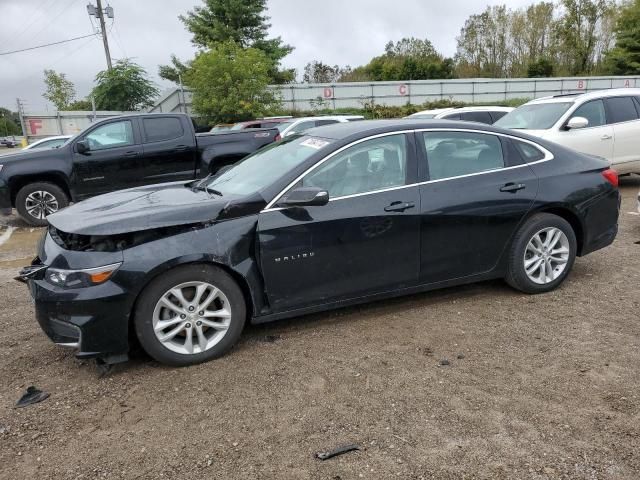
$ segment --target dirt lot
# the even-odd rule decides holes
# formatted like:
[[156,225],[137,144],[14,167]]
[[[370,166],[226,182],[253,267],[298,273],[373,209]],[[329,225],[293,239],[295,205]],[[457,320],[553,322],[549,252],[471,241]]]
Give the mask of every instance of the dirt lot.
[[[640,244],[640,217],[633,215],[640,179],[624,179],[620,235],[612,247],[579,260],[564,287],[548,295],[523,296],[499,281],[440,291],[247,329],[239,346],[222,360],[186,369],[168,369],[140,356],[101,379],[92,363],[76,361],[72,353],[53,345],[37,327],[26,288],[10,279],[18,266],[28,261],[40,232],[18,227],[0,250],[0,478],[133,478],[380,479],[393,478],[640,479]],[[13,405],[28,385],[36,385],[52,394],[46,401],[17,411]],[[323,462],[313,458],[313,453],[349,443],[358,443],[362,449]],[[9,216],[8,225],[19,226],[19,221]],[[450,366],[439,366],[442,357],[450,360]]]

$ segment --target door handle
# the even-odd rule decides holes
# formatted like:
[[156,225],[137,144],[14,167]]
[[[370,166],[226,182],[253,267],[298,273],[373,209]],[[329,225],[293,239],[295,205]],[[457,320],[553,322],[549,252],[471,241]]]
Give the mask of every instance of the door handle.
[[185,145],[179,145],[174,148],[174,151],[183,151],[188,149],[189,147]]
[[128,151],[123,154],[124,157],[135,157],[139,155],[139,153],[135,151]]
[[608,134],[605,134],[601,136],[601,140],[608,140],[612,139],[612,136]]
[[520,184],[512,183],[508,183],[501,187],[500,190],[502,192],[506,192],[515,193],[518,191],[526,188],[525,184],[518,183]]
[[403,202],[397,201],[392,203],[383,209],[386,212],[403,212],[408,209],[416,207],[414,203]]

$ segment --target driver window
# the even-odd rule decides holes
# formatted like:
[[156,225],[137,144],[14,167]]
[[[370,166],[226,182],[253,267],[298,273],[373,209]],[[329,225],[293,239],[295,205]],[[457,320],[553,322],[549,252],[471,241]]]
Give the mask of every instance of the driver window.
[[588,119],[588,127],[592,127],[601,126],[606,124],[606,120],[604,104],[602,100],[596,100],[585,103],[581,106],[573,113],[572,117],[582,117]]
[[406,185],[407,159],[407,151],[405,134],[387,136],[366,141],[350,147],[326,162],[303,179],[302,186],[317,187],[328,191],[330,198],[340,197],[374,191],[396,186]]
[[91,150],[99,150],[126,146],[134,144],[132,125],[130,119],[125,121],[113,122],[98,127],[94,130],[87,134],[85,138],[88,142]]

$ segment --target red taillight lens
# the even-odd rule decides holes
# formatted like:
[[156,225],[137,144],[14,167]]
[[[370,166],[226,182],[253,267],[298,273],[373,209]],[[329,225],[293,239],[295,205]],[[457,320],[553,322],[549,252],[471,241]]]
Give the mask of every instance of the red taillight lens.
[[602,176],[610,183],[615,187],[617,188],[619,183],[618,180],[618,175],[616,171],[612,169],[607,169],[602,172]]
[[275,142],[280,141],[282,137],[281,136],[279,133],[275,136],[274,141]]

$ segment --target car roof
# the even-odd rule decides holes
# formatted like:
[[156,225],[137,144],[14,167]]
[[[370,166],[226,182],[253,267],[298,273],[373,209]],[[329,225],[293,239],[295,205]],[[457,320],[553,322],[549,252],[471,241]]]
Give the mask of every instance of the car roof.
[[527,104],[560,103],[567,103],[580,102],[593,99],[611,97],[624,95],[627,96],[640,96],[640,88],[614,88],[612,89],[605,89],[582,93],[572,93],[553,96],[543,97],[529,101]]
[[356,122],[350,122],[333,124],[312,128],[304,132],[305,135],[314,136],[336,140],[352,139],[397,131],[407,131],[419,129],[436,129],[440,128],[449,129],[486,131],[490,133],[499,133],[505,135],[521,137],[529,139],[534,137],[515,131],[480,123],[465,122],[452,120],[404,118],[402,119],[374,120],[364,120]]

